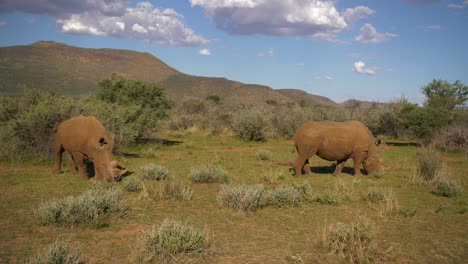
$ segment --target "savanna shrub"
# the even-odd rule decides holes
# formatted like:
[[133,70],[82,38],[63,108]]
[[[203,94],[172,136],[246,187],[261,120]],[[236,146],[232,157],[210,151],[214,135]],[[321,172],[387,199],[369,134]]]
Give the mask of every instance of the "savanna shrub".
[[169,181],[165,181],[162,186],[159,194],[161,199],[167,199],[184,200],[188,200],[192,199],[193,191],[190,185],[181,181],[175,180],[171,180]]
[[314,198],[314,201],[319,203],[322,204],[334,205],[338,205],[340,204],[342,199],[340,195],[335,192],[331,191],[330,189],[326,189],[325,191],[319,193],[318,192]]
[[439,180],[438,180],[435,187],[434,194],[439,195],[437,196],[451,197],[456,196],[461,193],[461,188],[459,184],[455,181],[451,180],[441,179]]
[[236,186],[223,185],[218,195],[218,202],[221,207],[229,208],[234,210],[243,211],[254,211],[259,208],[261,198],[265,190],[264,186],[262,185],[248,186],[244,185]]
[[433,148],[422,148],[417,151],[416,155],[417,165],[417,176],[424,181],[429,182],[435,180],[438,172],[442,168],[443,162],[441,155]]
[[[57,126],[63,121],[77,114],[78,110],[75,101],[69,98],[49,92],[34,90],[26,90],[24,95],[14,100],[17,108],[13,110],[11,105],[2,107],[5,108],[3,115],[4,122],[0,130],[0,140],[3,146],[0,150],[0,158],[7,159],[14,155],[24,156],[34,154],[43,155],[47,157],[52,157],[53,153],[53,147],[54,133]],[[10,104],[12,100],[7,100]]]
[[[155,129],[160,125],[160,121],[168,118],[170,110],[174,107],[174,103],[170,101],[165,93],[164,89],[158,86],[153,83],[126,79],[114,73],[108,78],[99,81],[95,94],[95,98],[99,101],[107,103],[103,105],[98,104],[96,111],[91,110],[103,123],[108,129],[116,134],[117,142],[124,144],[130,144],[134,143],[136,139],[145,135],[145,133]],[[95,104],[95,100],[91,100],[91,104]],[[127,124],[131,128],[126,128]],[[104,114],[99,114],[104,111]]]
[[81,254],[79,250],[75,249],[66,242],[58,240],[50,244],[44,248],[35,256],[29,259],[28,264],[82,264],[87,263],[81,259]]
[[372,262],[372,257],[375,252],[374,237],[374,228],[369,222],[365,221],[359,221],[347,224],[339,223],[333,226],[331,224],[326,231],[324,239],[324,245],[333,253],[346,258],[353,263],[367,263]]
[[97,228],[101,227],[107,224],[109,217],[113,216],[119,218],[126,216],[129,209],[126,203],[121,190],[115,186],[107,189],[96,187],[83,193],[78,196],[72,196],[61,199],[55,199],[48,202],[44,202],[33,212],[42,225],[52,225],[69,226],[84,225],[93,226]]
[[140,168],[142,178],[148,180],[154,180],[158,181],[161,180],[165,180],[169,178],[169,172],[167,168],[163,166],[154,164],[149,164]]
[[271,125],[275,133],[279,136],[287,138],[292,138],[292,137],[300,126],[308,121],[312,120],[312,115],[309,109],[297,106],[293,107],[277,106],[271,111],[275,114],[271,116]]
[[242,140],[247,141],[266,141],[266,131],[268,127],[268,124],[264,116],[264,113],[259,109],[253,108],[248,109],[242,109],[238,112],[234,114],[232,123],[231,128],[236,136]]
[[180,255],[187,254],[199,254],[204,252],[210,245],[206,230],[200,230],[187,225],[177,220],[165,219],[157,230],[155,226],[154,226],[140,237],[141,258],[142,262],[171,263],[177,259]]
[[433,136],[432,142],[436,148],[445,150],[458,151],[464,151],[466,154],[468,151],[468,124],[464,123],[457,124],[451,125],[441,130]]
[[225,183],[229,181],[229,175],[225,170],[218,166],[214,165],[206,165],[208,166],[203,166],[192,168],[191,169],[189,177],[192,183]]
[[433,108],[427,107],[420,107],[416,105],[407,104],[403,106],[398,115],[402,128],[406,130],[410,136],[412,136],[425,142],[429,141],[433,134],[433,133],[446,126],[450,124],[452,120],[452,112],[444,109]]
[[294,187],[290,186],[280,186],[271,191],[268,192],[266,196],[266,205],[276,207],[282,207],[286,205],[292,206],[294,207],[298,206],[301,201],[301,193],[298,192]]
[[132,178],[126,179],[123,182],[123,187],[125,191],[130,192],[138,192],[142,190],[143,188],[141,179],[134,177],[130,177]]
[[272,157],[272,153],[270,151],[262,149],[258,149],[260,150],[257,150],[256,155],[257,159],[266,161],[267,160],[271,160]]

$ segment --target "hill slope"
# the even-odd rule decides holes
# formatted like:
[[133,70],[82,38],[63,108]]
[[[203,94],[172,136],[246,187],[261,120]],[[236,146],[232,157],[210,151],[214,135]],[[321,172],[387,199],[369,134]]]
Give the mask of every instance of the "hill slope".
[[[70,95],[78,95],[89,94],[96,86],[97,81],[107,77],[114,72],[127,78],[154,82],[166,88],[169,97],[177,103],[187,98],[194,97],[204,98],[208,95],[219,95],[225,103],[230,104],[263,102],[267,100],[274,100],[278,102],[299,101],[304,97],[309,101],[318,96],[310,95],[304,92],[299,96],[293,96],[284,90],[274,90],[268,86],[246,84],[222,78],[201,77],[184,74],[169,66],[162,61],[150,54],[126,50],[80,48],[54,42],[42,41],[30,45],[6,47],[0,48],[0,94],[20,95],[25,88],[47,89]],[[333,102],[327,98],[318,100],[318,104]]]

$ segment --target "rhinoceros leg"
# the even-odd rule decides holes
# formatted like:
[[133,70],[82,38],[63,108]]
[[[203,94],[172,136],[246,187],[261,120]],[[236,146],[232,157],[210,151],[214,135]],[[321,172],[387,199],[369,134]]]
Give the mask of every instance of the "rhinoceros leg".
[[341,173],[347,160],[346,158],[345,160],[337,161],[337,164],[335,170],[333,174],[334,176],[338,176],[342,174]]
[[311,167],[310,166],[309,161],[307,158],[303,166],[305,173],[310,176],[312,175]]
[[86,173],[85,159],[83,154],[78,152],[73,152],[72,156],[76,166],[78,170],[78,175],[80,178],[87,179],[88,177]]
[[75,174],[79,171],[78,170],[76,166],[75,161],[74,161],[71,153],[69,153],[68,165],[69,169],[69,173]]
[[62,173],[61,172],[62,155],[64,151],[64,147],[59,143],[61,142],[55,141],[54,150],[55,162],[54,167],[54,171],[58,174]]

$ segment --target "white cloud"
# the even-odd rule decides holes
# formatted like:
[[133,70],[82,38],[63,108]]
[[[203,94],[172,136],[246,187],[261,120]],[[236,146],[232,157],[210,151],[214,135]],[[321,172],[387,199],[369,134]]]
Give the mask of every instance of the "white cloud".
[[[82,34],[101,35],[144,40],[154,44],[172,46],[195,46],[209,43],[209,41],[193,32],[193,30],[184,25],[180,19],[181,15],[171,9],[162,10],[155,8],[148,2],[139,2],[135,8],[126,8],[125,12],[120,16],[109,16],[101,13],[89,12],[81,14],[75,14],[67,19],[60,19],[57,21],[61,26],[62,32],[74,34]],[[124,26],[129,24],[129,28]]]
[[458,4],[449,4],[448,7],[451,8],[464,9],[467,5],[468,7],[468,0],[464,0],[462,3]]
[[432,30],[430,31],[436,30],[440,30],[441,28],[441,26],[439,25],[427,25],[429,26],[424,26],[424,29],[427,30]]
[[199,52],[199,54],[206,56],[210,56],[211,55],[211,51],[208,49],[201,49]]
[[367,17],[374,14],[376,12],[375,11],[365,6],[358,6],[358,7],[346,9],[344,13],[343,14],[344,19],[349,23],[354,23],[359,20]]
[[372,75],[376,73],[376,71],[372,69],[366,68],[365,67],[366,64],[365,63],[361,61],[356,61],[358,62],[355,62],[352,68],[352,71],[357,73],[369,75]]
[[389,39],[397,36],[396,34],[388,33],[383,33],[377,32],[377,30],[370,24],[366,23],[365,25],[361,27],[360,32],[361,30],[361,34],[356,37],[355,40],[361,43],[379,43]]
[[[133,24],[132,29],[133,31],[144,34],[149,32],[148,31],[148,30],[142,26],[138,24]],[[116,24],[118,23],[117,21]]]
[[7,24],[8,23],[4,21],[0,21],[0,27],[6,26]]
[[183,17],[172,9],[160,9],[156,8],[149,2],[139,2],[133,7],[128,6],[131,0],[36,0],[0,0],[0,12],[5,12],[20,11],[28,13],[47,14],[55,18],[60,27],[62,32],[73,34],[85,34],[101,36],[111,36],[121,38],[137,39],[147,41],[153,44],[171,46],[195,46],[209,43],[210,41],[198,35],[182,21]]
[[323,77],[327,80],[333,80],[333,77],[329,76],[330,75],[326,75]]
[[260,51],[258,54],[259,57],[273,57],[274,55],[274,51],[271,47],[269,50],[265,51]]
[[350,26],[350,24],[373,13],[375,11],[363,6],[349,9],[343,13],[340,13],[335,6],[334,1],[328,0],[243,0],[189,0],[193,6],[199,6],[203,8],[208,16],[212,17],[218,28],[231,34],[244,35],[251,35],[256,34],[280,36],[312,36],[316,39],[330,41],[336,41],[336,34],[342,31]]

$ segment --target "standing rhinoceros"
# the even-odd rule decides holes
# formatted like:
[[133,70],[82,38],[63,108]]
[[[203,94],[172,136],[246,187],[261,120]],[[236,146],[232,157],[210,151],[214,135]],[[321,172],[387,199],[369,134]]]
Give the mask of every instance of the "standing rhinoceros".
[[376,145],[380,144],[380,140],[376,141],[368,128],[359,121],[339,122],[326,121],[318,122],[311,121],[306,123],[299,128],[294,137],[294,143],[299,156],[292,165],[295,173],[302,174],[303,167],[305,172],[310,175],[311,171],[308,159],[315,154],[321,158],[330,161],[337,161],[337,163],[334,175],[340,175],[346,161],[351,157],[354,161],[354,170],[356,176],[361,176],[360,168],[362,163],[365,170],[369,173],[377,173],[380,169],[381,162],[376,153],[377,149]]
[[96,179],[109,181],[113,179],[117,179],[128,170],[121,170],[116,162],[112,157],[112,153],[114,145],[114,134],[108,134],[102,124],[94,116],[80,116],[66,120],[58,126],[55,137],[55,171],[61,174],[61,164],[63,151],[67,151],[70,155],[72,164],[72,172],[78,170],[79,177],[87,178],[85,163],[85,159],[92,159],[94,163],[95,175]]

